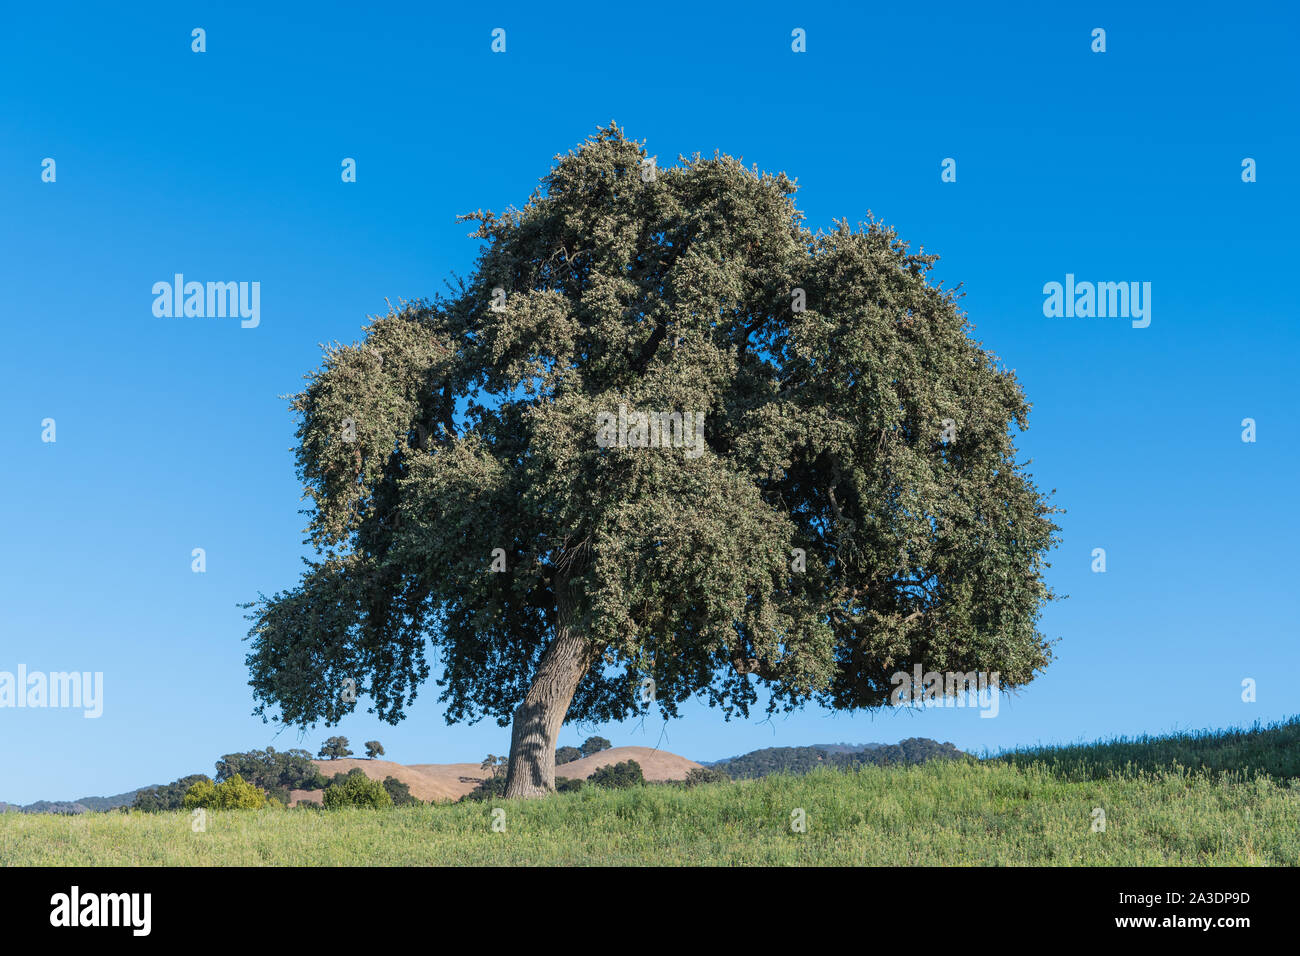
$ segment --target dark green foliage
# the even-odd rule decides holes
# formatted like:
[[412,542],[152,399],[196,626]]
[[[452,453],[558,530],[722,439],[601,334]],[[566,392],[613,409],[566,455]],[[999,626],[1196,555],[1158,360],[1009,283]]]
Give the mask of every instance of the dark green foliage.
[[611,749],[612,745],[608,739],[602,737],[594,736],[584,741],[580,748],[581,755],[584,757],[606,750]]
[[557,792],[565,793],[581,791],[585,782],[583,779],[574,779],[556,776],[556,788]]
[[364,743],[367,758],[371,759],[375,759],[384,755],[385,751],[382,745],[379,741],[372,740]]
[[393,806],[393,800],[385,784],[369,778],[359,768],[355,768],[341,779],[327,787],[323,795],[323,804],[326,809],[340,809],[345,807],[386,808]]
[[383,786],[390,796],[393,806],[397,807],[417,804],[421,802],[410,793],[409,785],[392,776],[387,776],[383,782]]
[[183,777],[178,780],[166,785],[148,788],[140,791],[132,804],[132,809],[148,812],[159,812],[177,810],[182,808],[185,795],[196,782],[203,781],[211,782],[211,778],[204,774],[195,774]]
[[[484,246],[471,275],[445,297],[411,304],[369,323],[363,344],[332,345],[291,406],[298,417],[297,468],[311,505],[309,534],[318,552],[297,587],[254,603],[248,659],[257,713],[296,724],[335,723],[358,706],[337,689],[353,678],[383,720],[400,721],[429,673],[425,650],[434,646],[444,667],[440,696],[450,722],[490,716],[509,724],[561,622],[590,660],[568,708],[568,719],[604,722],[636,714],[642,678],[656,681],[655,706],[667,717],[698,694],[729,716],[748,714],[764,690],[770,712],[817,702],[847,710],[887,706],[897,670],[996,671],[1005,690],[1028,684],[1049,662],[1051,648],[1036,624],[1050,592],[1042,575],[1058,529],[1013,444],[1031,408],[1014,375],[976,341],[955,294],[929,282],[934,256],[913,252],[893,230],[876,222],[813,232],[803,225],[790,176],[759,173],[730,156],[698,157],[642,181],[643,147],[611,125],[562,157],[524,207],[469,215]],[[700,448],[599,447],[597,423],[623,405],[633,412],[699,412],[705,425]],[[496,548],[506,551],[505,572],[488,571]]]
[[322,789],[325,785],[324,777],[312,762],[310,752],[300,749],[277,751],[272,746],[263,751],[256,750],[242,753],[226,754],[216,762],[216,782],[222,782],[238,774],[246,781],[264,790]]
[[880,745],[861,751],[846,750],[828,751],[820,747],[784,747],[766,748],[712,764],[712,768],[723,772],[736,779],[752,779],[774,773],[802,774],[821,766],[847,768],[869,765],[913,764],[932,759],[971,759],[969,755],[959,750],[950,743],[941,744],[928,738],[908,738],[895,745]]
[[579,749],[572,746],[564,746],[556,749],[555,762],[557,766],[562,764],[571,762],[579,759],[584,755]]
[[364,770],[358,767],[354,767],[345,773],[343,772],[337,772],[328,778],[325,783],[325,787],[343,784],[348,778],[355,777],[369,779]]
[[502,797],[505,791],[506,779],[503,775],[490,777],[483,780],[470,792],[461,798],[459,802],[480,801]]
[[347,738],[343,736],[330,736],[322,745],[318,754],[318,759],[339,759],[352,756],[352,752],[349,748],[349,743]]
[[645,782],[641,766],[634,759],[619,763],[611,764],[599,768],[588,777],[586,782],[591,785],[609,789],[622,789],[641,785]]
[[700,767],[689,770],[685,782],[688,787],[694,787],[702,784],[730,782],[732,778],[727,772],[716,767]]
[[1257,722],[1248,729],[1204,730],[1154,737],[1149,735],[1067,746],[1022,748],[986,758],[1020,765],[1043,764],[1054,774],[1066,779],[1103,779],[1114,773],[1140,771],[1157,772],[1180,766],[1187,769],[1237,773],[1249,778],[1266,775],[1279,780],[1300,779],[1300,715],[1265,726]]

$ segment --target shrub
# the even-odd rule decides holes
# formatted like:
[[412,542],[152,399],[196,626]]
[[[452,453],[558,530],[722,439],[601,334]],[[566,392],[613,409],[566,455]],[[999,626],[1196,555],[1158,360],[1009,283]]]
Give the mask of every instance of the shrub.
[[383,786],[389,795],[394,806],[403,806],[417,804],[421,802],[410,793],[409,785],[392,776],[387,776],[383,782]]
[[645,783],[642,768],[635,760],[629,760],[621,763],[610,764],[598,769],[586,779],[588,783],[605,788],[616,789],[628,788]]
[[266,805],[265,794],[258,788],[244,781],[240,775],[236,775],[218,785],[205,778],[194,783],[183,798],[183,809],[203,808],[210,809],[257,809]]
[[582,752],[577,748],[572,746],[563,746],[556,750],[555,760],[556,766],[560,765],[578,760],[583,756]]
[[699,767],[690,769],[685,779],[686,786],[691,787],[711,783],[730,782],[732,777],[724,771],[713,767]]
[[500,797],[504,795],[506,781],[504,777],[496,776],[481,780],[473,790],[461,798],[459,802],[474,801],[480,801]]
[[585,782],[583,779],[575,779],[560,777],[556,777],[556,786],[557,792],[577,792],[581,790]]
[[337,809],[348,807],[386,808],[393,806],[393,800],[384,784],[366,777],[364,773],[358,771],[345,776],[341,782],[331,784],[323,793],[323,802],[326,809]]

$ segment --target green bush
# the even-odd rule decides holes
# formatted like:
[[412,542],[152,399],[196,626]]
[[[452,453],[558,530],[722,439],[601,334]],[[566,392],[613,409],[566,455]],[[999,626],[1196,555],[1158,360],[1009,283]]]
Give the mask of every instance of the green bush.
[[561,777],[556,777],[556,786],[557,792],[577,792],[581,790],[585,782],[583,779],[573,779]]
[[392,776],[387,776],[383,782],[383,786],[391,798],[393,806],[402,806],[418,804],[422,802],[411,794],[409,785]]
[[555,760],[556,766],[560,765],[578,760],[583,756],[582,752],[577,748],[572,746],[564,746],[556,749]]
[[634,760],[629,760],[621,763],[610,764],[598,769],[587,778],[587,782],[595,786],[612,789],[628,788],[645,784],[642,767]]
[[184,797],[183,809],[205,808],[210,809],[257,809],[266,805],[266,797],[262,790],[244,781],[240,775],[236,775],[218,785],[205,778],[194,783]]
[[713,767],[699,767],[690,769],[685,780],[686,786],[691,787],[711,783],[730,782],[732,777],[724,771]]
[[366,777],[364,773],[358,770],[345,776],[341,782],[331,784],[323,793],[323,802],[326,809],[337,809],[348,807],[388,808],[393,806],[393,800],[384,784]]
[[480,781],[474,790],[462,797],[459,802],[465,802],[480,801],[500,797],[504,795],[506,780],[505,776],[492,776]]

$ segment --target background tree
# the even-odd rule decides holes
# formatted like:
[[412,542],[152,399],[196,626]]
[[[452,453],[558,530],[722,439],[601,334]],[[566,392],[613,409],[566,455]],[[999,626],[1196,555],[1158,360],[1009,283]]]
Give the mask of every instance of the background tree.
[[480,764],[480,769],[490,771],[493,778],[495,778],[506,769],[507,759],[505,756],[499,756],[488,754],[484,761]]
[[272,746],[263,750],[223,755],[216,763],[216,781],[222,782],[238,774],[246,781],[263,790],[319,789],[325,786],[325,778],[311,761],[311,753],[302,749],[292,749],[285,751],[277,751]]
[[[698,157],[642,177],[644,149],[611,124],[558,162],[524,207],[469,215],[484,246],[472,274],[437,299],[409,304],[371,322],[360,345],[332,345],[291,406],[299,417],[297,463],[310,503],[310,539],[317,551],[297,588],[254,602],[248,661],[258,714],[305,726],[336,722],[358,706],[337,689],[352,678],[383,720],[400,721],[429,673],[425,649],[435,646],[445,669],[439,684],[448,722],[491,717],[513,727],[506,794],[531,797],[553,789],[555,740],[565,719],[604,723],[642,713],[641,680],[655,680],[654,706],[667,718],[698,694],[728,715],[746,715],[764,693],[769,714],[814,702],[844,710],[888,705],[893,672],[912,670],[997,671],[1006,690],[1029,683],[1051,658],[1036,621],[1050,593],[1042,575],[1056,534],[1051,509],[1016,456],[1012,430],[1026,428],[1029,407],[1013,374],[974,341],[954,293],[928,282],[934,256],[917,253],[880,223],[810,233],[794,205],[795,183],[784,174],[761,174],[728,156]],[[702,442],[684,447],[610,447],[607,418],[621,411],[702,413]]]
[[318,754],[318,759],[339,759],[352,756],[353,752],[349,748],[349,743],[347,738],[343,736],[330,736],[322,745]]
[[134,798],[132,809],[148,812],[161,812],[182,809],[185,796],[194,784],[200,781],[212,782],[210,778],[202,774],[196,774],[183,777],[167,785],[142,789]]
[[582,756],[586,757],[605,750],[611,749],[612,745],[608,739],[597,736],[592,736],[583,742],[580,749]]
[[587,778],[587,783],[596,786],[614,789],[622,789],[640,785],[644,783],[643,771],[639,763],[633,759],[623,762],[611,764],[599,768]]
[[556,749],[555,762],[557,766],[580,759],[584,754],[577,748],[570,746],[564,746]]
[[383,781],[383,786],[389,795],[393,806],[403,806],[416,804],[421,802],[410,793],[409,785],[392,776],[387,776]]
[[372,740],[365,743],[366,756],[371,760],[384,755],[385,752],[381,742]]

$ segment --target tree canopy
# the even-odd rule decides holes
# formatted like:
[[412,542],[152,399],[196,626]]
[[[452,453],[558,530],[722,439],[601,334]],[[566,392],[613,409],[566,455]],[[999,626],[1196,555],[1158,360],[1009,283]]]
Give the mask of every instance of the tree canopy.
[[311,558],[298,586],[253,604],[249,667],[258,713],[302,725],[338,722],[365,695],[381,719],[400,721],[430,673],[426,651],[436,650],[447,719],[513,721],[509,795],[531,795],[553,787],[555,737],[564,719],[603,723],[655,708],[668,718],[695,697],[731,716],[746,716],[765,691],[768,712],[815,703],[846,710],[887,705],[894,671],[998,671],[1003,689],[1025,685],[1050,661],[1050,645],[1036,623],[1050,592],[1042,574],[1057,531],[1050,506],[1016,456],[1013,430],[1026,428],[1029,406],[1014,376],[974,340],[955,293],[928,281],[933,261],[878,221],[811,232],[794,204],[796,183],[721,154],[654,169],[644,148],[612,124],[561,157],[523,207],[467,215],[483,245],[472,273],[435,298],[405,304],[367,325],[363,343],[332,344],[291,405],[298,418],[297,466],[309,502]]

